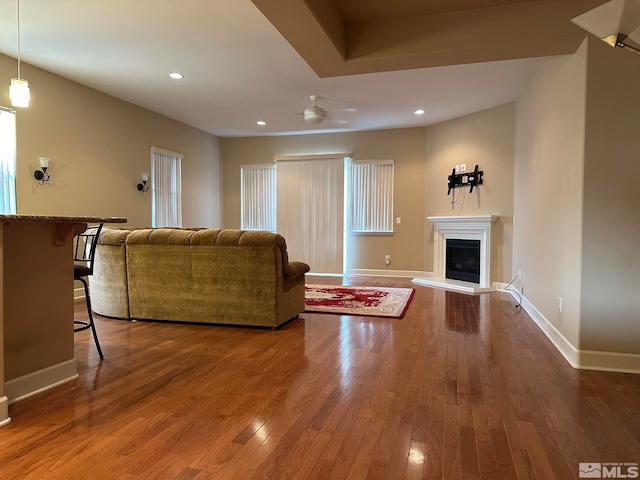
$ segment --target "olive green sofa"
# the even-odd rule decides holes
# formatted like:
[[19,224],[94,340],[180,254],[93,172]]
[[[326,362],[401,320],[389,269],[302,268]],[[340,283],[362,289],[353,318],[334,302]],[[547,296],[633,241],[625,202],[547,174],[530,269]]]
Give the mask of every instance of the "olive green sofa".
[[105,228],[98,242],[93,276],[90,281],[92,308],[95,313],[108,317],[253,326],[276,328],[304,311],[304,296],[305,274],[310,266],[301,262],[289,262],[285,240],[281,235],[269,232],[228,229],[179,229],[175,228],[139,229]]

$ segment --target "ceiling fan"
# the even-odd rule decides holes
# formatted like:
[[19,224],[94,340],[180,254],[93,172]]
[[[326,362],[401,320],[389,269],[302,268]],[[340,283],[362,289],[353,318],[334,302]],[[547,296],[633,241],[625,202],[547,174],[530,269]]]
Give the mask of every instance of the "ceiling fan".
[[[310,107],[305,108],[302,114],[305,122],[311,124],[317,124],[323,122],[325,118],[330,119],[336,123],[343,124],[348,122],[346,120],[342,120],[334,119],[330,114],[330,112],[317,105],[317,102],[319,98],[317,95],[310,95],[311,105]],[[353,112],[356,110],[352,108],[348,108],[340,111],[348,111]]]

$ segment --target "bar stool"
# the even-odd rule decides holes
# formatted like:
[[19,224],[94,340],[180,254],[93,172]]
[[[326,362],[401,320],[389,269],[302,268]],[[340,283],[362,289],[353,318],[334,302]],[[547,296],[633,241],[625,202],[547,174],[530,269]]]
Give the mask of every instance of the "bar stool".
[[[100,346],[93,318],[91,304],[89,288],[86,277],[91,276],[93,272],[95,254],[98,241],[102,228],[103,224],[88,227],[83,233],[76,235],[76,240],[74,258],[74,280],[81,281],[84,287],[87,310],[89,321],[74,320],[74,331],[76,332],[91,329],[100,358],[104,358],[102,350]],[[80,262],[80,264],[75,263]]]

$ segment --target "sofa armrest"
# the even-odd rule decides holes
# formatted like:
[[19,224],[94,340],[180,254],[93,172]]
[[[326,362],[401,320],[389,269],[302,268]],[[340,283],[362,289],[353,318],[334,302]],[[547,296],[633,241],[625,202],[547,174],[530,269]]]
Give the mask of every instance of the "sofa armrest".
[[302,262],[294,261],[288,263],[284,269],[283,274],[284,278],[291,279],[297,277],[306,273],[310,271],[310,266]]

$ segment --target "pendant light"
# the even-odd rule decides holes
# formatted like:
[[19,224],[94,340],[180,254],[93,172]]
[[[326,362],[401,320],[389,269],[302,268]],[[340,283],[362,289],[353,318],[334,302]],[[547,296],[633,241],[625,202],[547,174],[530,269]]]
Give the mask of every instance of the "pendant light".
[[640,0],[611,0],[570,20],[585,30],[595,35],[609,45],[618,48],[622,48],[637,54],[640,54],[640,14]]
[[28,82],[26,79],[22,79],[20,69],[21,63],[20,32],[20,0],[17,0],[17,78],[12,78],[11,80],[9,93],[12,105],[12,106],[26,108],[29,106],[30,96],[30,92]]

